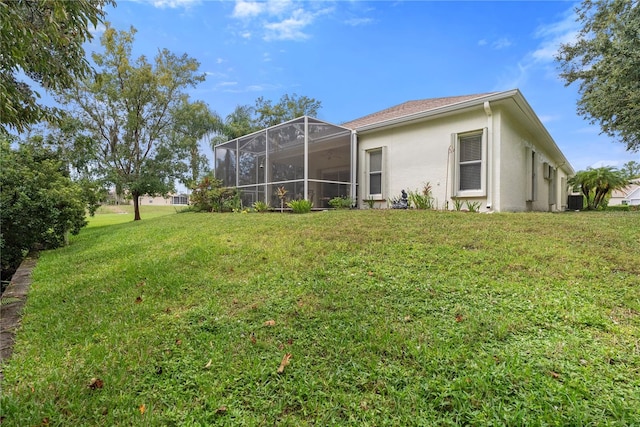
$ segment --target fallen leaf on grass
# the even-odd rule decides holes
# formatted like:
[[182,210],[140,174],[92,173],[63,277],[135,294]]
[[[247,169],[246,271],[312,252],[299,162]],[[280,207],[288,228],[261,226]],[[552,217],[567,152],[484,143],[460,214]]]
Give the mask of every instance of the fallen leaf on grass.
[[456,315],[455,320],[457,323],[458,321],[458,323],[463,321],[464,319],[464,317],[462,315],[458,314],[459,315]]
[[212,359],[209,359],[208,363],[206,364],[204,368],[207,369],[209,369],[210,368],[212,363]]
[[182,344],[182,340],[180,339],[176,339],[175,343],[178,347],[179,346]]
[[405,323],[406,322],[410,322],[411,321],[411,317],[410,315],[406,315],[404,318]]
[[250,341],[254,344],[256,344],[257,340],[254,333],[252,332],[250,336]]
[[219,414],[223,414],[227,412],[227,410],[226,406],[219,406],[221,407],[217,408],[216,413]]
[[560,374],[553,371],[549,371],[549,373],[552,377],[556,379],[560,378]]
[[286,366],[289,365],[292,354],[290,353],[285,353],[285,355],[283,357],[279,367],[277,370],[278,375],[279,374],[282,374],[284,371]]
[[138,283],[137,284],[136,286],[139,287],[141,287],[145,285],[147,283],[144,280]]
[[276,323],[275,320],[268,320],[263,323],[264,326],[275,326]]
[[100,389],[102,389],[104,385],[104,384],[102,380],[94,377],[94,378],[91,379],[89,385],[87,386],[93,390]]
[[142,302],[142,297],[140,296],[138,296],[135,301],[136,304],[138,304]]
[[50,425],[49,418],[46,418],[46,417],[42,419],[41,426],[46,426]]
[[142,415],[146,412],[146,408],[145,404],[143,404],[139,406],[139,410]]

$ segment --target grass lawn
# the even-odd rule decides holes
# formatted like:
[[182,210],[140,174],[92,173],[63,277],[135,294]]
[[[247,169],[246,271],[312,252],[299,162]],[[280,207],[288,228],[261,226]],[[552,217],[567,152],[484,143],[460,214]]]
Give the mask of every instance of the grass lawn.
[[142,212],[143,221],[95,218],[67,247],[41,254],[12,359],[5,365],[0,408],[3,426],[163,425],[352,425],[356,426],[457,425],[640,425],[640,214],[633,212],[544,214],[476,214],[421,211],[365,210],[306,214],[182,214],[151,217]]

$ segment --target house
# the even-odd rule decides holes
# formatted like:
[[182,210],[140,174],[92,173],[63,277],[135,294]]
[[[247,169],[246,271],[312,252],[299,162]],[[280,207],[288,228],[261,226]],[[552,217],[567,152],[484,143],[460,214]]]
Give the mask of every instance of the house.
[[640,179],[633,179],[628,186],[622,189],[618,190],[614,190],[611,195],[610,199],[608,203],[609,206],[621,205],[625,205],[640,206]]
[[481,211],[556,211],[565,209],[567,201],[567,179],[574,174],[574,170],[518,89],[508,91],[462,96],[410,101],[337,126],[309,117],[303,117],[215,146],[215,175],[225,185],[239,188],[245,206],[259,200],[278,206],[276,187],[286,187],[288,199],[308,198],[318,208],[328,207],[328,201],[335,196],[349,196],[360,209],[370,206],[385,208],[403,191],[419,191],[429,182],[436,207],[451,210],[454,205],[466,202],[479,204]]

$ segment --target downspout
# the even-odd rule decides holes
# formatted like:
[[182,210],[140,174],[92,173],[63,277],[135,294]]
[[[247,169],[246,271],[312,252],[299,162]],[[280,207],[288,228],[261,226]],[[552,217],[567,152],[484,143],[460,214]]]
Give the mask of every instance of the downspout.
[[357,155],[357,132],[354,130],[352,130],[351,135],[351,149],[350,170],[351,174],[350,179],[351,183],[350,194],[353,201],[356,207],[359,207],[357,191],[357,166],[358,162]]
[[309,166],[308,137],[308,116],[304,116],[304,199],[309,201],[309,190],[308,179],[309,175],[308,170]]
[[265,129],[265,148],[264,171],[263,175],[264,179],[264,201],[268,206],[270,202],[270,194],[268,194],[269,182],[270,178],[270,174],[269,172],[271,169],[269,161],[269,133],[268,129]]
[[486,208],[489,210],[493,209],[493,135],[493,125],[492,112],[489,101],[484,101],[484,110],[487,116],[487,172],[486,176],[487,182]]

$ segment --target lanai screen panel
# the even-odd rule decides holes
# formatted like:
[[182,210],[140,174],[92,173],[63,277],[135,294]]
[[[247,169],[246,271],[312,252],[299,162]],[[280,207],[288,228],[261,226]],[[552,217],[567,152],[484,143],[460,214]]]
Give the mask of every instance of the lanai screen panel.
[[309,132],[309,197],[313,202],[315,207],[322,208],[329,207],[329,201],[335,197],[349,197],[351,186],[351,131],[337,126],[309,118],[308,128]]
[[304,118],[300,118],[268,129],[268,161],[270,166],[269,171],[268,181],[272,183],[284,183],[290,181],[304,179]]
[[237,185],[236,179],[237,161],[236,151],[237,141],[233,140],[217,146],[215,148],[215,177],[223,182],[223,186],[234,187]]
[[287,191],[286,201],[305,198],[312,201],[316,208],[329,207],[328,201],[333,197],[350,196],[351,182],[351,130],[306,117],[308,135],[305,135],[305,116],[294,120],[215,146],[215,177],[223,181],[223,185],[239,188],[244,206],[249,206],[256,201],[264,201],[277,208],[281,205],[276,193],[277,187],[284,187]]
[[253,185],[265,182],[265,168],[266,132],[262,131],[238,139],[238,186]]

